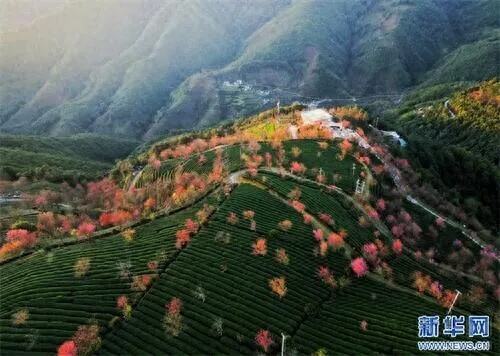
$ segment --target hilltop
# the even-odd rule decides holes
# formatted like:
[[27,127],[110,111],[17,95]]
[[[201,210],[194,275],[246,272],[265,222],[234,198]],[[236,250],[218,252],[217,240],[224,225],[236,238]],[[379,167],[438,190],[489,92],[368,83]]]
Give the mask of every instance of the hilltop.
[[[85,190],[65,191],[66,203],[75,206],[71,213],[55,211],[60,197],[44,194],[45,201],[33,199],[40,212],[36,222],[14,221],[7,232],[7,241],[0,250],[2,294],[0,332],[3,353],[76,351],[80,354],[177,354],[255,354],[279,354],[282,333],[286,335],[286,352],[319,355],[338,353],[417,353],[417,318],[422,315],[445,315],[459,289],[462,293],[452,311],[461,315],[482,314],[493,316],[498,307],[498,254],[446,216],[441,216],[412,197],[406,178],[411,166],[409,162],[392,154],[368,123],[368,115],[358,107],[332,108],[306,124],[301,115],[302,107],[296,106],[263,112],[255,116],[209,129],[161,139],[118,162],[107,178],[87,184]],[[492,320],[491,341],[495,351],[500,326]]]
[[[85,132],[145,139],[158,138],[174,129],[189,129],[207,127],[222,120],[244,117],[275,105],[278,98],[284,103],[330,99],[333,104],[356,101],[363,103],[380,101],[394,106],[412,87],[488,79],[497,74],[498,23],[496,1],[386,0],[339,1],[279,0],[240,1],[224,0],[205,1],[199,0],[178,1],[138,0],[124,6],[119,0],[101,1],[95,0],[58,2],[54,0],[53,11],[30,17],[34,22],[20,26],[6,23],[0,38],[1,59],[0,64],[0,128],[3,132],[63,136]],[[42,11],[33,6],[33,15]]]

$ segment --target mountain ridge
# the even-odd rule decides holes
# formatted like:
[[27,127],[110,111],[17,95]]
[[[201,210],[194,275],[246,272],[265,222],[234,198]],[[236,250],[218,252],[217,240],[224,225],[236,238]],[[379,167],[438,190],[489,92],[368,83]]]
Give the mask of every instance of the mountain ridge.
[[[154,138],[172,130],[206,126],[229,118],[246,116],[272,106],[279,97],[282,102],[302,101],[308,97],[350,97],[406,91],[419,84],[427,85],[464,80],[483,80],[496,75],[498,25],[494,18],[494,2],[411,1],[397,0],[347,2],[289,0],[261,1],[257,5],[244,2],[237,6],[226,0],[218,0],[208,4],[198,0],[178,1],[143,0],[121,10],[118,1],[110,1],[104,6],[95,1],[68,3],[62,10],[12,34],[3,33],[0,40],[2,51],[0,99],[0,131],[11,133],[65,135],[86,132],[146,139]],[[71,18],[75,11],[85,14],[77,24],[67,25],[63,18]],[[37,46],[45,50],[34,54],[33,32],[39,33]],[[474,64],[479,57],[488,59],[488,65],[479,68]],[[59,28],[75,32],[75,36],[55,34]],[[20,65],[16,58],[25,58]]]

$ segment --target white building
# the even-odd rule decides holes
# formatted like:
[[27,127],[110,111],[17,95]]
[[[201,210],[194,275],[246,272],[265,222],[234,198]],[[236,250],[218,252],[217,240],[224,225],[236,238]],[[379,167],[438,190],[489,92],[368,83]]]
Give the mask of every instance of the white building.
[[332,122],[333,124],[332,115],[328,113],[325,109],[313,109],[315,110],[311,110],[303,111],[301,113],[301,117],[304,125],[317,124],[322,124],[329,127]]
[[334,121],[333,116],[329,112],[324,109],[314,109],[312,110],[303,111],[301,114],[302,121],[304,125],[316,124],[320,124],[324,127],[328,127],[332,133],[333,137],[342,138],[355,138],[356,133],[352,129],[344,128],[341,122]]
[[289,134],[292,139],[297,139],[298,137],[298,127],[295,125],[290,125],[288,129]]
[[395,131],[386,131],[380,130],[380,131],[384,136],[388,136],[392,138],[394,141],[398,142],[400,146],[405,147],[407,143],[406,142],[405,140],[401,138],[399,134]]

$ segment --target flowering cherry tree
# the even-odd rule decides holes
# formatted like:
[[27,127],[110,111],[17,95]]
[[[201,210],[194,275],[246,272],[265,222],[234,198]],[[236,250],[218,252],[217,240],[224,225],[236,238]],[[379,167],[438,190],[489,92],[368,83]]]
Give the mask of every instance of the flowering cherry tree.
[[295,161],[291,163],[290,169],[291,173],[296,174],[303,174],[306,172],[306,168],[304,164]]
[[117,298],[117,308],[121,310],[123,315],[125,319],[129,319],[131,315],[132,311],[132,307],[129,303],[128,298],[124,295],[122,295]]
[[286,294],[287,292],[286,281],[284,277],[276,277],[269,280],[269,285],[273,293],[274,293],[280,297],[278,298],[283,298]]
[[111,225],[115,226],[117,225],[121,225],[133,220],[133,217],[131,213],[127,211],[120,209],[119,210],[112,212],[106,212],[101,214],[99,218],[99,222],[101,226],[105,227]]
[[403,250],[403,245],[400,239],[397,239],[392,242],[392,250],[397,254],[401,254]]
[[308,225],[311,224],[313,219],[311,215],[307,214],[305,214],[304,213],[303,218],[304,223]]
[[363,257],[358,257],[351,261],[351,268],[354,273],[358,278],[361,277],[365,276],[368,272],[368,266],[366,262]]
[[37,219],[37,226],[36,226],[39,233],[52,234],[55,232],[56,226],[56,218],[53,212],[46,212],[38,214]]
[[245,210],[247,211],[243,211],[243,217],[247,220],[252,220],[254,218],[255,214],[255,212],[251,210]]
[[333,225],[334,223],[334,221],[331,215],[326,213],[320,213],[319,216],[320,220],[326,224],[329,225]]
[[144,201],[143,206],[145,210],[151,210],[155,208],[156,206],[156,199],[152,198],[154,197],[149,197]]
[[178,336],[182,329],[182,317],[181,313],[182,309],[182,300],[174,296],[170,301],[170,302],[165,305],[166,312],[163,323],[166,332],[174,336]]
[[0,259],[6,258],[12,254],[18,253],[20,251],[26,248],[32,247],[36,242],[36,233],[23,229],[12,229],[7,232],[6,238],[7,242],[3,244],[0,248]]
[[259,330],[256,335],[255,337],[255,341],[259,347],[260,346],[266,353],[269,351],[270,346],[274,343],[272,339],[272,337],[269,331],[270,330]]
[[61,344],[58,349],[57,354],[59,356],[77,356],[78,351],[75,342],[72,340],[68,340]]
[[384,199],[380,198],[381,199],[378,199],[376,203],[376,207],[378,211],[382,212],[386,210],[386,205],[387,205]]
[[378,256],[378,248],[376,244],[374,243],[365,243],[362,248],[363,254],[366,259],[372,266],[377,264]]
[[446,224],[444,219],[440,217],[439,217],[435,219],[435,225],[439,228],[441,229],[445,227]]
[[254,255],[259,255],[263,256],[267,254],[267,243],[266,239],[262,238],[259,238],[252,244],[253,252]]
[[198,232],[199,228],[199,223],[189,218],[185,221],[185,227],[188,232],[193,234]]
[[328,251],[328,242],[324,240],[321,240],[319,244],[319,254],[322,256],[326,256],[326,255]]
[[347,154],[352,148],[353,145],[352,144],[349,140],[345,139],[339,144],[340,151],[341,151],[340,155],[339,155],[341,160],[343,160]]
[[333,232],[334,233],[329,234],[328,237],[328,245],[334,249],[335,250],[336,250],[344,246],[344,238],[342,234]]
[[289,257],[285,249],[281,248],[280,248],[276,250],[276,256],[275,258],[277,262],[282,264],[287,265],[289,264]]
[[191,240],[191,234],[189,230],[187,229],[182,229],[176,232],[176,247],[177,249],[181,249],[187,246]]
[[313,235],[316,241],[318,241],[318,242],[322,240],[324,236],[324,233],[322,229],[317,229],[313,230]]
[[89,221],[84,221],[80,223],[77,228],[77,236],[82,237],[88,237],[93,233],[94,233],[96,229],[96,225],[93,223]]
[[336,287],[337,283],[336,282],[333,274],[330,269],[326,266],[320,266],[318,270],[317,274],[321,281],[326,284],[333,288]]
[[326,175],[322,172],[324,171],[320,171],[316,176],[316,181],[321,184],[324,184],[326,181]]
[[231,212],[228,214],[227,221],[228,223],[232,225],[236,225],[237,224],[239,220],[237,215],[233,212]]
[[153,155],[149,158],[148,163],[154,170],[159,170],[161,166],[161,161],[154,155]]
[[31,232],[25,229],[12,229],[7,232],[6,237],[7,242],[14,243],[12,242],[17,242],[23,247],[29,247],[33,246],[36,242],[37,237],[35,232]]
[[97,323],[93,323],[89,325],[80,325],[74,335],[72,339],[76,345],[78,350],[78,354],[85,355],[89,355],[95,353],[99,348],[101,344],[101,339],[99,335],[100,329],[99,325]]
[[148,269],[152,272],[157,272],[158,270],[159,265],[158,261],[154,260],[152,260],[147,263],[147,265]]
[[131,289],[134,291],[139,291],[141,292],[146,291],[149,286],[150,286],[153,279],[152,275],[146,274],[142,275],[138,275],[132,278]]
[[291,203],[292,206],[297,212],[302,213],[303,213],[305,209],[305,205],[298,200],[292,200]]

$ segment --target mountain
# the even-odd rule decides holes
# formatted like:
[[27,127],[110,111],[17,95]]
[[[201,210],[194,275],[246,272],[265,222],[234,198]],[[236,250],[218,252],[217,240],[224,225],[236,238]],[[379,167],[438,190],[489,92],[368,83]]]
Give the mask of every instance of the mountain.
[[[282,102],[309,101],[321,98],[369,100],[375,96],[397,101],[410,86],[487,79],[497,74],[499,32],[496,1],[384,0],[340,1],[280,0],[266,1],[138,0],[123,6],[120,1],[76,0],[54,6],[55,10],[34,18],[31,25],[4,29],[0,37],[0,128],[3,132],[58,135],[88,132],[149,139],[173,130],[206,126],[222,120],[244,116],[274,105],[279,97]],[[484,65],[476,65],[479,57]]]

